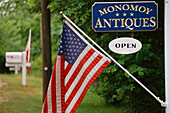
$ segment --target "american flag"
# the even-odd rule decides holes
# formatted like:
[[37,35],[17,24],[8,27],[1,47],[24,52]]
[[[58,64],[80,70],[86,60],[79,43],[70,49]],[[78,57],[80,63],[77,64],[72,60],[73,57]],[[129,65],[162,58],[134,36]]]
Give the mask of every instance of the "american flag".
[[48,88],[42,111],[42,113],[74,113],[83,99],[87,91],[91,85],[94,81],[105,68],[110,64],[110,60],[101,53],[98,51],[83,38],[67,21],[64,21],[62,37],[61,38],[57,57],[55,63],[50,82]]
[[[29,36],[28,40],[25,51],[26,51],[26,62],[31,62],[31,46],[30,48],[31,42],[31,28],[29,31]],[[31,71],[31,67],[26,67],[27,70],[29,75],[30,75]]]

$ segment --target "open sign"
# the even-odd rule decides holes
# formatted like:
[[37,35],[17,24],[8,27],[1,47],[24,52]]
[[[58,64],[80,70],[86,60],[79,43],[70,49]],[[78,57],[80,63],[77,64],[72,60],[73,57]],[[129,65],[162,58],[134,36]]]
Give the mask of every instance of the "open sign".
[[132,38],[128,38],[124,37],[125,38],[118,38],[114,40],[112,40],[109,44],[109,46],[110,50],[111,50],[116,53],[121,54],[130,54],[134,53],[138,51],[142,48],[142,46],[141,42],[136,39]]

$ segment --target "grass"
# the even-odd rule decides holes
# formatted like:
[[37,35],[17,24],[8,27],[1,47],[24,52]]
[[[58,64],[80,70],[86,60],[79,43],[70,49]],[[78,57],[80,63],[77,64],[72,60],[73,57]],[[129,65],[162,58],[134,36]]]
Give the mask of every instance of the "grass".
[[[8,84],[8,86],[3,86],[0,90],[0,96],[1,96],[5,99],[9,100],[10,101],[0,104],[0,113],[41,113],[42,105],[42,78],[39,77],[27,76],[27,86],[25,87],[23,87],[21,82],[22,80],[22,78],[20,74],[19,75],[7,74],[0,74],[0,79]],[[124,107],[123,106],[119,106],[107,105],[102,98],[95,94],[91,92],[88,92],[84,99],[77,110],[76,113],[126,113],[122,111],[124,110]]]

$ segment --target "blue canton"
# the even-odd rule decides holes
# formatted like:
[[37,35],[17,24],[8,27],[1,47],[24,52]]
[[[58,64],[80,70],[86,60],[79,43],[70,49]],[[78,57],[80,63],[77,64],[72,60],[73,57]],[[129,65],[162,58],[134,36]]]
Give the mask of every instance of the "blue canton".
[[59,49],[58,51],[58,55],[63,55],[65,56],[65,60],[70,64],[73,65],[77,58],[87,45],[72,29],[66,24],[64,22],[63,28],[63,32],[61,37]]

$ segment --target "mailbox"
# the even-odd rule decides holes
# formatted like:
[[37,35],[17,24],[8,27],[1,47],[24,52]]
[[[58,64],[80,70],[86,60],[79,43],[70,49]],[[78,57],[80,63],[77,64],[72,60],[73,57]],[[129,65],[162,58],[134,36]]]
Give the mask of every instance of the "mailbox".
[[6,63],[22,63],[22,52],[6,52]]

